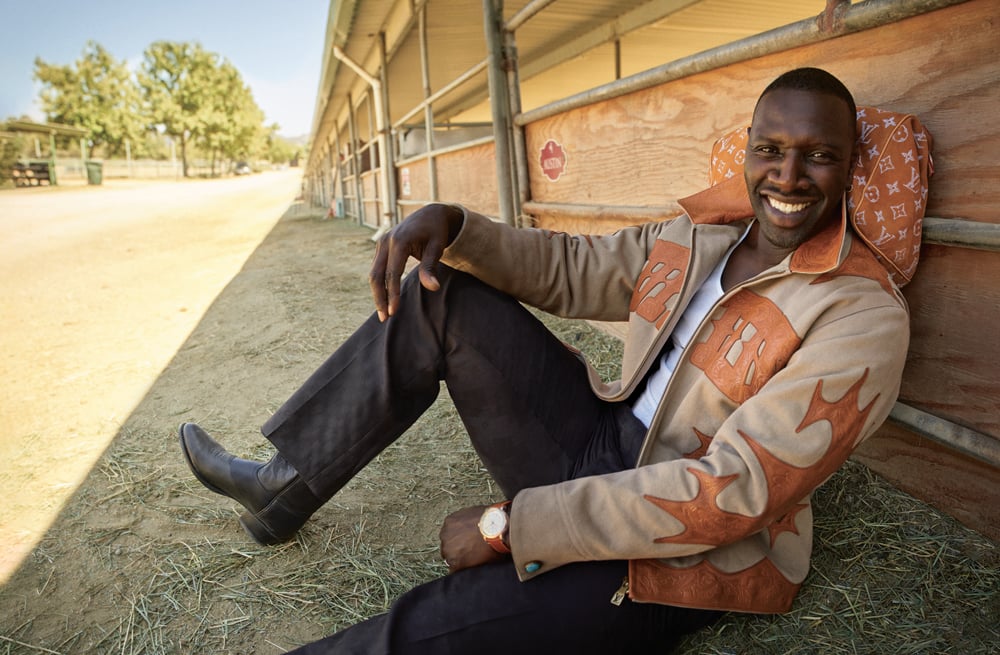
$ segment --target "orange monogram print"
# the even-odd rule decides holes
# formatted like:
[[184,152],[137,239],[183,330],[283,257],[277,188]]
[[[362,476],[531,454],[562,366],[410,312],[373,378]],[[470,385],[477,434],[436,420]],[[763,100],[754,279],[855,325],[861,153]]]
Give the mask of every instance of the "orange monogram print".
[[677,298],[686,275],[690,251],[686,247],[666,241],[657,241],[637,281],[630,306],[630,310],[659,328],[665,323],[670,313],[670,301]]
[[691,362],[708,376],[719,390],[734,402],[742,403],[756,393],[774,373],[784,367],[792,353],[799,347],[800,340],[785,316],[773,302],[751,291],[743,290],[724,303],[724,312],[714,320],[712,332],[706,342],[695,345],[692,351]]

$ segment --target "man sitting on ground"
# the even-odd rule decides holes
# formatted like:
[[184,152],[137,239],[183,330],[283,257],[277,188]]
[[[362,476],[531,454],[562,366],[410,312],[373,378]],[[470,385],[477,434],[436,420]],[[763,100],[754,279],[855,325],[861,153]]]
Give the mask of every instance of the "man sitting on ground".
[[[498,224],[458,206],[432,204],[413,214],[381,239],[370,276],[377,310],[262,427],[279,452],[265,464],[234,458],[194,423],[180,427],[183,454],[200,482],[246,507],[240,522],[255,540],[267,544],[288,540],[315,511],[418,418],[445,382],[476,450],[509,501],[461,510],[444,519],[440,547],[451,574],[413,589],[382,614],[299,650],[303,653],[473,653],[664,652],[683,635],[713,621],[724,611],[787,612],[808,570],[811,545],[811,494],[888,415],[898,392],[908,341],[908,314],[904,301],[875,256],[849,226],[844,198],[855,149],[855,103],[841,81],[819,69],[796,69],[777,78],[759,98],[750,128],[744,176],[682,201],[688,214],[669,221],[628,228],[609,236],[573,236]],[[518,303],[522,302],[561,316],[629,322],[620,382],[606,384]],[[416,274],[400,279],[409,256],[420,260]]]

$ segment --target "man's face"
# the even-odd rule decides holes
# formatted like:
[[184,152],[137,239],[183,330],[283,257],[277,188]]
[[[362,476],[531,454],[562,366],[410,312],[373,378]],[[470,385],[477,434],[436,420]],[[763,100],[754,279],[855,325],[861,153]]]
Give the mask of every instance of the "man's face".
[[751,202],[763,235],[771,244],[781,249],[794,249],[816,234],[832,220],[840,220],[839,206],[848,181],[854,145],[854,118],[843,99],[824,93],[779,88],[760,99],[750,130],[744,174]]

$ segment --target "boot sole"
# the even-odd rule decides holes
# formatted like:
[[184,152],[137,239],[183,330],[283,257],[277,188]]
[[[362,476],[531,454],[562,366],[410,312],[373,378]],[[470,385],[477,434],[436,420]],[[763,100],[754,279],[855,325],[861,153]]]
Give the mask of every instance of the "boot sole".
[[295,532],[283,538],[281,538],[272,533],[258,518],[248,511],[245,511],[238,519],[241,526],[250,538],[260,545],[269,546],[277,545],[291,540],[294,536]]

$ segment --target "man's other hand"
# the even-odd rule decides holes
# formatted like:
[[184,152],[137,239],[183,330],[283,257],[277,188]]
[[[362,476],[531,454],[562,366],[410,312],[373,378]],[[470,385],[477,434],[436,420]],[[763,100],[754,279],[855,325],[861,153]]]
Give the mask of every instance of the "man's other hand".
[[488,506],[475,506],[459,510],[446,517],[440,532],[440,552],[451,573],[464,569],[502,560],[510,556],[496,552],[483,538],[478,527],[479,521]]
[[411,256],[419,261],[418,273],[421,284],[428,290],[435,291],[441,287],[434,272],[444,250],[454,240],[463,225],[464,215],[460,208],[442,204],[432,204],[421,208],[382,236],[377,245],[375,256],[370,273],[370,284],[379,320],[384,321],[398,309],[401,280],[407,259]]

